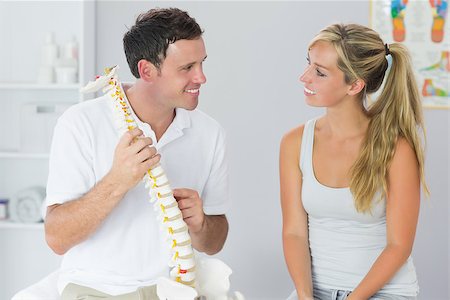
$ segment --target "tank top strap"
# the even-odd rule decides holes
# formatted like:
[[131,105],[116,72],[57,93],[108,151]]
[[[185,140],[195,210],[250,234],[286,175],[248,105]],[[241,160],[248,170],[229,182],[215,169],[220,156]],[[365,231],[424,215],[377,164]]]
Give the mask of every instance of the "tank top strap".
[[311,119],[306,122],[305,125],[302,138],[300,157],[300,169],[304,175],[309,173],[310,169],[312,165],[312,155],[314,139],[314,131],[316,119]]

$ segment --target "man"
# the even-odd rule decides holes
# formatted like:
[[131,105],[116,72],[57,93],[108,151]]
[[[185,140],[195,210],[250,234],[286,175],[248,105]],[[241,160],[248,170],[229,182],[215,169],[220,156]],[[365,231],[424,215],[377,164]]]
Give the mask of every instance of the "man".
[[206,54],[200,26],[186,12],[172,8],[168,9],[153,9],[137,18],[136,23],[125,35],[123,41],[128,64],[136,80],[135,84],[124,88],[127,100],[139,127],[120,136],[115,126],[111,98],[105,96],[73,106],[61,116],[55,129],[50,159],[49,179],[47,189],[47,212],[45,227],[47,244],[58,254],[64,254],[58,285],[64,299],[88,299],[113,295],[115,299],[150,299],[154,294],[155,278],[168,275],[168,250],[142,179],[149,168],[161,163],[173,187],[183,187],[174,189],[174,194],[190,232],[193,248],[212,255],[221,250],[228,232],[228,223],[224,214],[228,206],[227,167],[223,129],[212,119],[197,109],[200,86],[206,82],[202,67]]

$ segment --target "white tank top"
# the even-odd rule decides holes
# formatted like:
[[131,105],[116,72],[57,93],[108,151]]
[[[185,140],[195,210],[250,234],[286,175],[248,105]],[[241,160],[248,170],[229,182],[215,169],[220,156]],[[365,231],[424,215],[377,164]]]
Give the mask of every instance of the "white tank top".
[[[371,213],[358,213],[354,206],[354,201],[349,188],[332,188],[319,183],[314,174],[312,159],[314,140],[314,131],[316,119],[308,121],[305,125],[302,139],[300,159],[300,166],[302,173],[302,203],[308,215],[309,235],[309,240],[312,262],[312,279],[315,287],[346,290],[353,290],[366,275],[377,258],[386,246],[386,223],[385,200],[374,203]],[[415,270],[411,256],[389,283],[384,286],[380,292],[407,296],[416,296],[419,289]]]

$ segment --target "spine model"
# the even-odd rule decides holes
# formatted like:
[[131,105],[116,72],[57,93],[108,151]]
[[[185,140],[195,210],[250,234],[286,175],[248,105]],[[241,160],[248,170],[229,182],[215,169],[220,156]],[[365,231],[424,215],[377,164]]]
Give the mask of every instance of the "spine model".
[[[195,284],[195,259],[190,237],[187,226],[183,219],[182,214],[175,199],[167,177],[161,165],[159,164],[146,172],[143,180],[149,192],[149,199],[158,215],[158,219],[162,226],[161,227],[165,233],[168,241],[167,245],[170,249],[171,257],[169,264],[171,268],[169,277],[178,282],[194,288]],[[121,134],[127,131],[138,127],[136,122],[132,115],[116,73],[118,66],[105,70],[106,75],[97,78],[95,82],[90,82],[86,87],[82,89],[82,92],[94,92],[102,88],[104,92],[108,94],[114,102],[114,107],[116,115],[116,124]]]

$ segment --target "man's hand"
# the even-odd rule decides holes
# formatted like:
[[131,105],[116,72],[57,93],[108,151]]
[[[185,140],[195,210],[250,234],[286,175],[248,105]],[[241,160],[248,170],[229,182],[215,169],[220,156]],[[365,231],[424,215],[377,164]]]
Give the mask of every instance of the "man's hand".
[[203,208],[203,202],[200,198],[198,192],[191,189],[181,188],[179,189],[174,189],[173,194],[178,203],[180,209],[184,220],[187,224],[192,241],[192,246],[198,251],[211,255],[218,253],[222,248],[226,239],[228,231],[228,223],[225,215],[205,215]]
[[203,203],[199,196],[198,192],[191,189],[174,189],[173,194],[178,203],[178,205],[182,213],[184,220],[188,226],[190,233],[196,233],[200,232],[203,228],[205,221],[205,215],[203,211]]
[[124,194],[141,180],[149,168],[158,163],[160,159],[154,147],[150,147],[152,140],[142,136],[142,131],[138,129],[133,129],[122,136],[115,150],[113,164],[108,174],[101,180],[87,193],[81,197],[61,204],[56,204],[47,208],[47,216],[45,222],[46,238],[47,242],[54,252],[61,255],[65,253],[74,246],[87,239],[90,235],[94,233],[100,225],[108,216],[115,207],[123,198]]
[[150,138],[143,136],[143,132],[139,129],[136,128],[127,132],[121,137],[115,150],[113,164],[108,175],[117,183],[117,185],[124,193],[135,186],[144,176],[149,169],[160,161],[160,157],[155,148],[151,146],[153,142]]

